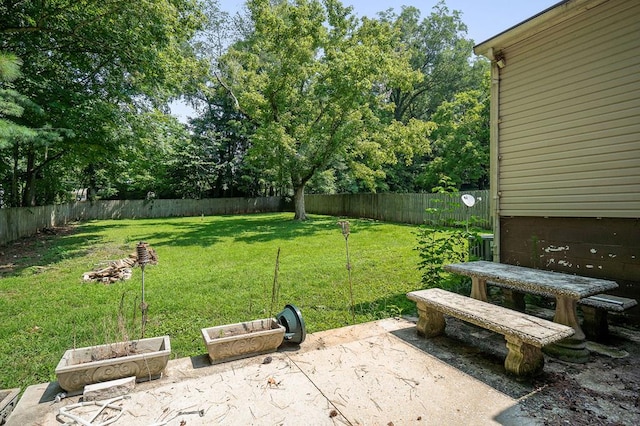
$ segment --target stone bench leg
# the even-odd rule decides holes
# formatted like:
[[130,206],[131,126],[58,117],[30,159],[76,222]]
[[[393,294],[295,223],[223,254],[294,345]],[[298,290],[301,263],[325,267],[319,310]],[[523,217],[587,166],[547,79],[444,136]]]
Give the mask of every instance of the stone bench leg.
[[503,288],[502,291],[504,302],[504,306],[521,312],[526,312],[526,307],[524,293],[515,290]]
[[472,298],[486,302],[488,302],[487,292],[486,285],[486,279],[482,279],[474,276],[472,278],[472,283],[471,296]]
[[518,337],[505,335],[508,352],[504,365],[507,372],[519,376],[535,376],[542,372],[544,365],[544,358],[540,347],[537,347],[521,341]]
[[554,317],[554,322],[572,327],[574,330],[574,335],[548,345],[544,347],[544,352],[547,354],[567,362],[580,363],[586,363],[589,359],[589,351],[586,347],[585,342],[585,334],[580,325],[577,318],[577,300],[564,296],[556,296],[556,309]]
[[587,338],[596,341],[604,341],[608,336],[608,314],[607,310],[597,308],[590,306],[581,305],[581,309],[583,314],[583,319],[584,319],[582,328]]
[[445,323],[444,315],[440,312],[432,308],[427,307],[425,303],[418,301],[417,306],[419,317],[417,325],[417,333],[422,336],[427,337],[434,337],[444,333]]

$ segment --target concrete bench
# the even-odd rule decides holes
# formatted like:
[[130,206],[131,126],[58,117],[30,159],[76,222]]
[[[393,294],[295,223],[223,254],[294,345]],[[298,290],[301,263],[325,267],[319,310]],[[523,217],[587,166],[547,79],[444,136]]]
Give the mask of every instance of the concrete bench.
[[[583,322],[582,327],[585,334],[590,340],[601,341],[606,339],[608,335],[608,312],[622,312],[637,305],[637,300],[602,293],[579,299],[577,302],[581,309],[583,314]],[[519,289],[504,283],[489,281],[486,284],[502,288],[505,302],[505,306],[523,312],[525,311],[524,293]],[[540,291],[527,291],[527,293],[535,294],[544,297],[553,298],[554,295]]]
[[633,299],[615,296],[607,294],[598,294],[596,295],[581,299],[578,302],[581,308],[583,315],[583,329],[587,337],[594,340],[602,340],[608,338],[608,312],[622,312],[637,305],[637,301]]
[[433,337],[444,333],[445,325],[444,315],[448,315],[490,330],[505,336],[508,353],[504,364],[507,372],[519,376],[532,376],[542,372],[544,364],[544,358],[541,350],[543,346],[559,341],[574,334],[573,328],[492,304],[437,288],[411,292],[406,295],[409,299],[416,302],[419,315],[417,330],[418,334],[427,337]]

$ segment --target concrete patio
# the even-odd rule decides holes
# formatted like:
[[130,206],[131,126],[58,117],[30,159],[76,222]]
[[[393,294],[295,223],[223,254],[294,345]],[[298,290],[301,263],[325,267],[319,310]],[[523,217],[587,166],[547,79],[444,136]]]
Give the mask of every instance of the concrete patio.
[[[170,361],[163,377],[157,380],[137,384],[133,392],[113,404],[122,408],[122,416],[112,424],[133,425],[300,425],[346,424],[351,425],[459,424],[534,424],[518,406],[517,395],[507,395],[420,348],[426,342],[415,334],[415,322],[410,319],[387,319],[369,323],[311,334],[300,347],[291,348],[283,347],[274,353],[211,366],[206,355]],[[25,392],[8,420],[8,426],[78,424],[59,414],[61,408],[79,402],[82,395],[70,396],[56,402],[55,397],[61,390],[56,382],[31,385]],[[92,405],[68,411],[88,419],[100,409]],[[105,422],[107,418],[99,417],[93,423]],[[115,410],[108,410],[113,417]]]

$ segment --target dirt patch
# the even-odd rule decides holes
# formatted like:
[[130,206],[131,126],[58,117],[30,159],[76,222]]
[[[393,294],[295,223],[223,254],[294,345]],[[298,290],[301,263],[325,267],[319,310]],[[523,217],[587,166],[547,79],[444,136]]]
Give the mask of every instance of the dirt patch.
[[15,273],[19,270],[31,267],[41,266],[44,253],[48,250],[56,239],[62,236],[73,234],[76,230],[76,225],[70,224],[53,228],[45,228],[38,231],[35,235],[17,240],[4,245],[0,246],[0,278]]

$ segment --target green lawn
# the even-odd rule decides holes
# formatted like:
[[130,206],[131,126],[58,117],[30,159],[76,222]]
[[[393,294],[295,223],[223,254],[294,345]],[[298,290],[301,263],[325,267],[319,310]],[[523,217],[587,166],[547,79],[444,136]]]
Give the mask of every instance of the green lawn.
[[[169,334],[174,358],[206,354],[200,328],[273,316],[289,302],[301,309],[309,333],[352,324],[349,284],[346,266],[345,240],[335,217],[311,215],[310,220],[303,223],[292,221],[292,213],[132,220],[94,221],[78,225],[76,232],[40,243],[39,253],[15,261],[17,268],[13,274],[0,279],[0,388],[22,387],[55,379],[54,369],[66,349],[140,337],[141,269],[135,268],[132,279],[111,285],[81,282],[83,272],[106,266],[104,262],[125,257],[134,251],[138,241],[147,241],[158,254],[159,264],[145,267],[145,298],[149,306],[145,337]],[[365,220],[350,220],[351,230],[349,245],[357,323],[414,311],[416,306],[406,299],[405,293],[420,288],[416,227]],[[276,256],[280,247],[278,305],[270,312]],[[125,328],[118,326],[119,312],[124,313]]]

